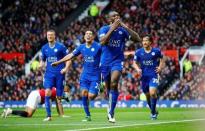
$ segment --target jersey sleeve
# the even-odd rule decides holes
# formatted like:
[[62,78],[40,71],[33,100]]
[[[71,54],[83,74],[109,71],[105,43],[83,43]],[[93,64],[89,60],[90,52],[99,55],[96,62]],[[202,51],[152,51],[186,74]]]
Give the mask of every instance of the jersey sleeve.
[[63,55],[64,56],[65,56],[69,53],[67,48],[63,45],[62,49]]
[[157,53],[159,58],[163,58],[163,55],[160,49],[156,50],[159,52]]
[[125,29],[124,30],[124,35],[127,40],[130,39],[130,35],[128,31]]
[[108,30],[104,27],[100,28],[100,30],[98,32],[98,38],[100,41],[100,38],[106,35],[107,31]]
[[139,51],[138,49],[135,53],[134,57],[134,61],[139,62],[140,62]]
[[71,53],[75,56],[77,56],[81,54],[81,50],[82,46],[79,46]]
[[46,57],[44,47],[43,49],[42,47],[40,56],[41,60],[46,61]]

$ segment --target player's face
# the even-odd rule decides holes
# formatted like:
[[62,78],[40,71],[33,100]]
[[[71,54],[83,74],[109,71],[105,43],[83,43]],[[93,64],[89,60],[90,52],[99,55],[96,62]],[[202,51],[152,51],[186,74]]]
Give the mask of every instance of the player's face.
[[116,12],[111,12],[109,15],[109,20],[112,24],[115,20],[120,19],[120,15]]
[[47,33],[47,38],[48,42],[52,42],[51,43],[55,41],[55,32],[49,31]]
[[92,31],[86,31],[84,38],[86,42],[87,43],[91,43],[92,42],[94,38],[93,33]]
[[151,43],[150,39],[148,38],[150,37],[143,37],[142,43],[144,48],[150,47]]

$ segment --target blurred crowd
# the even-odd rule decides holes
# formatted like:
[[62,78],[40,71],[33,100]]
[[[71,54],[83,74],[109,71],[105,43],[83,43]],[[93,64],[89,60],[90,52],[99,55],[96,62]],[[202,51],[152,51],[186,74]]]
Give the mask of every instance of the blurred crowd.
[[[123,22],[136,31],[141,35],[148,33],[153,36],[153,46],[158,47],[162,50],[173,49],[177,49],[188,48],[189,46],[202,44],[199,40],[200,32],[205,29],[205,7],[202,1],[197,1],[191,0],[187,3],[186,0],[162,0],[121,0],[121,3],[117,0],[112,0],[106,11],[114,9],[120,13]],[[26,60],[30,60],[45,42],[45,33],[48,28],[53,26],[57,26],[77,7],[81,0],[72,0],[68,2],[64,1],[51,2],[44,2],[41,0],[35,0],[28,1],[18,0],[6,8],[1,12],[0,33],[0,52],[22,52],[26,54]],[[25,100],[29,92],[33,89],[42,88],[42,72],[35,69],[26,77],[24,73],[24,65],[19,65],[16,60],[12,61],[5,61],[1,59],[1,66],[0,77],[1,81],[0,86],[0,100]],[[96,17],[87,17],[80,21],[75,21],[70,24],[64,32],[58,34],[58,40],[64,43],[67,48],[71,51],[83,42],[83,38],[84,32],[88,29],[90,29],[97,33],[99,28],[107,23],[106,18],[106,12],[102,12],[102,14]],[[140,99],[141,90],[138,75],[132,67],[131,68],[133,56],[127,56],[125,62],[121,80],[119,84],[120,93],[119,100]],[[78,81],[80,73],[82,69],[81,57],[74,59],[71,68],[66,75],[66,80],[67,86],[70,86],[73,97],[76,100],[81,99],[80,97],[79,82]],[[176,61],[170,58],[166,58],[166,65],[161,74],[161,85],[160,89],[167,90],[173,80],[178,77],[179,71],[178,72]],[[180,86],[179,93],[182,89],[189,93],[190,88],[194,88],[193,93],[187,94],[187,93],[179,95],[178,93],[172,92],[169,94],[163,96],[162,99],[199,99],[204,96],[198,97],[196,91],[199,87],[194,81],[192,86],[188,89],[184,89],[184,86]],[[131,41],[127,41],[125,51],[132,51],[142,46]],[[187,75],[185,78],[179,81],[179,85],[183,85],[180,83],[187,83]],[[196,80],[200,85],[200,78],[203,82],[204,77],[198,76]],[[105,99],[105,95],[101,94],[97,99]],[[201,69],[202,67],[195,66],[197,76],[197,70]],[[193,76],[195,73],[189,73]]]
[[181,100],[179,99],[188,100],[197,99],[201,100],[205,98],[205,66],[205,62],[200,65],[200,66],[195,65],[194,64],[193,69],[186,73],[185,74],[184,78],[178,81],[162,96],[161,95],[161,99]]
[[2,2],[0,5],[1,10],[0,15],[1,20],[0,23],[0,52],[21,52],[26,54],[26,61],[30,60],[33,56],[40,48],[45,41],[45,33],[50,27],[54,27],[59,25],[67,17],[79,4],[80,0],[69,0],[69,2],[63,1],[57,1],[37,0],[17,0],[13,2],[8,6],[8,4],[3,4],[7,2]]

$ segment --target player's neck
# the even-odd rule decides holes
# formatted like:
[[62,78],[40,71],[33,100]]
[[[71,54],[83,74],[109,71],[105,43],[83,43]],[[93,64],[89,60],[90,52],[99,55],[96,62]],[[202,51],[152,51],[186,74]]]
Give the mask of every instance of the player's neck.
[[48,42],[50,48],[53,48],[55,45],[55,41],[51,42]]
[[92,43],[93,42],[88,42],[90,43],[86,42],[86,47],[89,48],[91,47]]
[[151,52],[152,48],[151,45],[150,47],[144,48],[145,52],[147,53]]

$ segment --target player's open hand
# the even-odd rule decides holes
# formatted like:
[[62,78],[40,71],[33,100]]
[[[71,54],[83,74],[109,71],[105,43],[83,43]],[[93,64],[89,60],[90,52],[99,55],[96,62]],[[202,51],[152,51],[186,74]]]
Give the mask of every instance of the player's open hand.
[[142,76],[142,70],[140,69],[135,70],[137,71],[137,74],[139,78]]
[[54,67],[58,65],[60,63],[56,62],[54,62],[50,65]]
[[161,72],[161,68],[160,67],[156,67],[156,71],[155,69],[156,73],[160,73]]
[[116,19],[114,23],[113,23],[111,27],[113,31],[114,30],[120,25],[120,19]]

